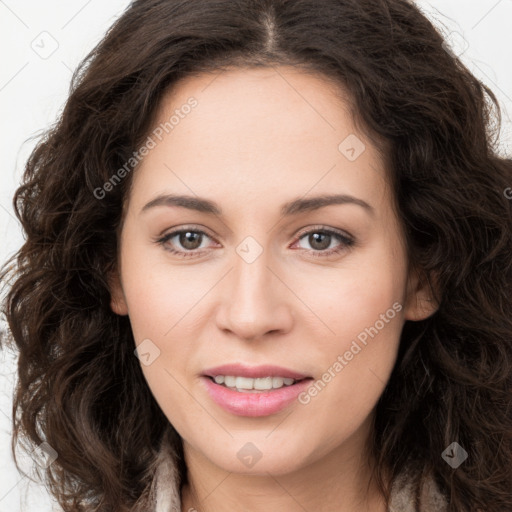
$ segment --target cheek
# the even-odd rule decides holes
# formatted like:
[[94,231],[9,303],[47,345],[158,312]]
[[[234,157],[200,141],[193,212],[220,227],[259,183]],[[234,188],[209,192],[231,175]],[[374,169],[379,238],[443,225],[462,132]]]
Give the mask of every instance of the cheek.
[[403,322],[403,308],[405,277],[405,266],[402,257],[386,249],[383,243],[382,249],[368,252],[364,261],[360,260],[351,269],[348,265],[335,274],[331,273],[322,285],[306,288],[306,281],[302,283],[303,299],[323,322],[316,322],[311,334],[317,342],[307,347],[311,360],[321,362],[317,383],[303,397],[302,403],[308,407],[313,417],[321,417],[336,430],[337,417],[329,417],[332,406],[351,415],[343,415],[342,421],[346,424],[351,423],[354,428],[370,413],[384,389],[395,363]]
[[174,331],[181,328],[183,320],[190,315],[194,315],[194,309],[208,291],[215,283],[212,276],[193,267],[180,267],[170,268],[169,264],[147,260],[128,257],[124,267],[124,290],[134,337],[137,343],[142,339],[153,337],[157,340],[164,340],[172,336]]
[[[190,431],[196,431],[204,421],[204,410],[195,403],[186,389],[191,385],[187,380],[194,372],[193,363],[197,348],[191,340],[196,339],[192,330],[195,316],[200,309],[200,300],[212,285],[207,279],[204,285],[197,273],[195,278],[178,268],[170,269],[154,262],[137,263],[137,257],[130,261],[127,257],[125,267],[124,290],[128,305],[131,326],[136,344],[144,347],[151,355],[150,363],[145,365],[141,357],[141,368],[151,393],[170,421],[186,440]],[[186,418],[181,411],[187,411]]]
[[332,282],[327,297],[323,294],[316,297],[309,296],[311,307],[322,321],[315,326],[316,336],[312,333],[312,337],[317,341],[307,349],[311,352],[315,352],[313,360],[322,361],[326,373],[336,363],[341,361],[342,368],[338,366],[339,374],[343,373],[346,378],[337,382],[355,397],[367,387],[367,382],[360,388],[358,381],[363,381],[373,372],[377,377],[374,382],[387,380],[393,366],[403,324],[401,295],[394,283],[385,278],[380,283],[360,281],[347,283],[338,287]]
[[[296,277],[298,294],[311,311],[316,314],[316,318],[321,320],[318,325],[325,335],[320,338],[324,349],[330,345],[335,350],[343,349],[346,344],[377,322],[383,337],[395,338],[401,327],[400,322],[395,320],[403,307],[406,272],[403,256],[389,251],[384,244],[376,245],[374,249],[368,251],[362,256],[349,261],[335,270],[328,268],[324,277],[317,273],[314,278],[305,274]],[[387,321],[395,318],[394,322]],[[381,315],[385,316],[382,321]]]

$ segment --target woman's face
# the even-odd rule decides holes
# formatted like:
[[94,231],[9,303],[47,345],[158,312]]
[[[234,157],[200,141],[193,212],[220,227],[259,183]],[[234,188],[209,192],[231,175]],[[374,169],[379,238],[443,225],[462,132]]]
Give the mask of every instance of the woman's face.
[[[146,381],[162,410],[183,439],[185,450],[226,471],[281,474],[303,468],[326,457],[351,458],[360,455],[370,429],[371,415],[394,366],[404,320],[418,320],[431,314],[427,291],[409,271],[403,240],[381,158],[368,139],[354,128],[346,105],[327,82],[285,66],[276,69],[228,70],[217,75],[205,74],[183,80],[163,101],[142,162],[135,172],[121,236],[119,278],[112,286],[112,308],[116,313],[129,316]],[[220,365],[240,365],[216,370]]]

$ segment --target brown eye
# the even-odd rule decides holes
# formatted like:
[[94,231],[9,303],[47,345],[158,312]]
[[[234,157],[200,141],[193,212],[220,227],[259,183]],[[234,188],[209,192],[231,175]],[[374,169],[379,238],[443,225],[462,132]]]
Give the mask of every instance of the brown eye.
[[192,231],[185,231],[178,234],[178,238],[180,245],[184,248],[188,250],[194,250],[200,247],[203,236],[201,233]]
[[329,248],[332,239],[332,235],[325,233],[320,233],[316,232],[308,235],[308,241],[310,245],[313,249],[320,250],[325,250]]
[[204,251],[202,249],[207,248],[207,240],[213,240],[210,236],[201,230],[191,229],[186,229],[176,230],[165,235],[156,241],[163,246],[165,250],[180,257],[193,257],[202,255]]
[[[299,236],[298,242],[299,248],[305,250],[313,256],[316,257],[327,257],[345,251],[350,247],[354,245],[355,240],[348,235],[330,229],[322,228],[317,228],[308,231]],[[305,247],[302,243],[305,240],[310,247]],[[333,241],[336,241],[337,239],[338,243],[333,245]]]

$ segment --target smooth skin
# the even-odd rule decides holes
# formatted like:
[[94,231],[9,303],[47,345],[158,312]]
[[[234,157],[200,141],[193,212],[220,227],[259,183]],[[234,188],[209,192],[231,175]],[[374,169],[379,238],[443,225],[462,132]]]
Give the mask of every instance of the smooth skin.
[[[120,242],[118,274],[112,276],[112,310],[119,315],[129,315],[136,346],[148,339],[161,352],[150,365],[141,365],[148,384],[161,409],[183,439],[189,482],[182,490],[182,511],[217,512],[247,511],[386,512],[383,500],[369,476],[372,463],[365,455],[374,409],[394,368],[403,322],[424,319],[436,310],[428,286],[410,266],[383,159],[367,137],[356,130],[341,91],[322,78],[288,66],[274,68],[235,69],[189,77],[176,84],[159,106],[155,127],[164,122],[193,95],[198,105],[150,150],[134,173],[132,188],[126,202]],[[360,334],[397,302],[402,307],[307,405],[296,401],[280,413],[253,418],[234,415],[219,407],[207,394],[200,377],[204,370],[224,363],[275,364],[320,379]],[[350,201],[283,216],[280,209],[286,202],[322,195],[345,194],[369,204],[370,209]],[[164,203],[143,208],[157,197],[168,194],[188,195],[213,200],[222,211],[222,216]],[[338,145],[353,134],[366,146],[363,152],[352,162]],[[261,452],[261,459],[249,469],[236,455],[249,441]],[[247,237],[252,237],[249,251],[263,250],[250,264],[237,249]],[[189,236],[161,238],[179,229],[191,231]],[[324,233],[326,229],[342,234],[344,238]]]

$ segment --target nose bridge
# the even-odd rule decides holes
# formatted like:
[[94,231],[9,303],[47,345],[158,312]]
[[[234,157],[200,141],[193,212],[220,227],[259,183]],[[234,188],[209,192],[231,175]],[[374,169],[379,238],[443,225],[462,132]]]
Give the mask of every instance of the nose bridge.
[[236,248],[236,252],[233,256],[233,269],[229,274],[225,285],[227,289],[223,296],[222,312],[219,318],[219,327],[230,330],[245,338],[252,338],[263,336],[266,332],[289,329],[292,318],[284,287],[274,275],[272,269],[271,255],[270,251],[264,248],[253,239],[246,239]]
[[271,300],[272,291],[270,285],[272,274],[269,269],[269,250],[264,251],[252,261],[245,259],[243,255],[238,254],[235,260],[235,266],[232,278],[233,280],[232,289],[233,295],[239,299],[239,304],[245,304],[250,305],[251,302],[263,303]]

